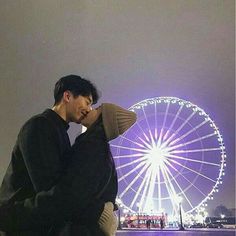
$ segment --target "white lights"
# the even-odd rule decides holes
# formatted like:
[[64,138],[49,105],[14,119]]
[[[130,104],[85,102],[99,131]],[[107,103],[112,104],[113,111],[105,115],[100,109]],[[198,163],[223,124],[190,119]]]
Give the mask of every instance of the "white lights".
[[129,213],[129,210],[128,209],[124,209],[123,212],[125,214]]
[[160,208],[159,211],[160,213],[164,213],[165,211],[165,209],[164,208]]
[[165,159],[168,154],[168,151],[165,149],[160,148],[162,147],[154,146],[148,153],[146,156],[147,157],[147,161],[149,161],[153,169],[155,169],[159,167],[163,168],[162,167],[164,164]]
[[224,219],[225,217],[225,215],[223,214],[221,214],[221,218]]
[[183,200],[183,198],[181,196],[177,195],[175,196],[174,197],[174,198],[177,204],[180,204]]
[[207,200],[213,200],[213,193],[219,192],[218,185],[222,183],[221,176],[225,175],[224,168],[226,165],[226,156],[223,138],[214,122],[206,112],[194,104],[190,102],[177,98],[171,97],[159,97],[145,100],[132,106],[130,110],[136,112],[138,120],[135,125],[118,139],[110,145],[114,148],[113,153],[118,172],[119,190],[119,196],[122,200],[122,204],[131,211],[136,211],[150,213],[165,208],[167,212],[175,214],[178,210],[176,196],[181,196],[182,200],[183,214],[192,212],[205,205]]

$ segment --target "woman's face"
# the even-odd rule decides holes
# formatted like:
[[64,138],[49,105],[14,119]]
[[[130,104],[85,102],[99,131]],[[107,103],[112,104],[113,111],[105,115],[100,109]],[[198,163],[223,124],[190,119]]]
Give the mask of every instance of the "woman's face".
[[88,128],[89,127],[97,120],[101,112],[101,109],[97,108],[92,110],[86,115],[86,117],[81,120],[81,124],[86,127]]

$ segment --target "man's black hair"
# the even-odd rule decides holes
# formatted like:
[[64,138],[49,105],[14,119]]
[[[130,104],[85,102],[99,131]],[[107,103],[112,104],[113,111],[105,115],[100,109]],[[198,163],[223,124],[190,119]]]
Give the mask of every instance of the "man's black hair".
[[93,104],[96,104],[99,98],[98,92],[94,84],[93,84],[88,80],[80,77],[80,76],[71,74],[73,75],[68,75],[63,77],[59,79],[55,85],[54,92],[54,97],[55,101],[54,105],[58,104],[61,100],[63,96],[63,93],[68,90],[69,91],[73,94],[74,97],[78,97],[79,95],[84,96],[89,96],[91,95],[93,100]]

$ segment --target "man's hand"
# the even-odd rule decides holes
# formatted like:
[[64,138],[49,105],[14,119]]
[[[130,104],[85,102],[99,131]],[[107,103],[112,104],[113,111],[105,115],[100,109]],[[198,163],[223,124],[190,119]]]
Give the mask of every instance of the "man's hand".
[[9,204],[1,204],[0,207],[0,230],[9,232],[10,231],[14,231],[16,227],[16,223],[17,224],[14,212],[10,206]]

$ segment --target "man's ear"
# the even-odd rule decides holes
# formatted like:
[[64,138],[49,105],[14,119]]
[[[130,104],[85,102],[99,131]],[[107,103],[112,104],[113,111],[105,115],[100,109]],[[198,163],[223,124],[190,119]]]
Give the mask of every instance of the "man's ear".
[[65,102],[69,102],[70,99],[72,95],[70,91],[66,90],[68,91],[64,91],[63,95],[63,99]]

